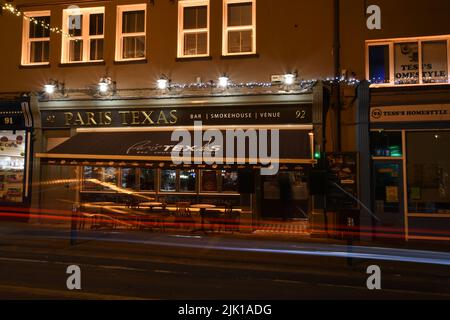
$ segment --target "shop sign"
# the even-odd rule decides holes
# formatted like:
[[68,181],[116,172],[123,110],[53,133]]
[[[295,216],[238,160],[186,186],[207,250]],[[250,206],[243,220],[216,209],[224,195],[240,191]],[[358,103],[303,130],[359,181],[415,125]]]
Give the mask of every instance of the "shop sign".
[[375,107],[371,108],[371,112],[370,119],[372,123],[389,122],[412,122],[443,121],[450,121],[450,104],[434,104],[432,105],[413,105],[391,106]]
[[[0,128],[5,129],[9,129],[13,130],[18,128],[31,127],[31,116],[27,109],[26,117],[23,111],[21,106],[16,103],[15,105],[10,104],[4,105],[0,104]],[[25,104],[26,108],[27,106],[26,102]]]
[[358,209],[358,202],[354,200],[358,198],[358,154],[349,152],[350,153],[327,153],[326,156],[328,171],[328,176],[329,186],[327,196],[327,204],[329,209],[338,211],[348,209]]
[[82,127],[150,127],[193,126],[195,121],[202,121],[204,126],[225,125],[273,125],[296,124],[312,124],[312,104],[296,104],[294,105],[281,105],[213,107],[188,107],[166,108],[143,108],[84,110],[59,110],[42,112],[42,122],[44,127],[49,128]]

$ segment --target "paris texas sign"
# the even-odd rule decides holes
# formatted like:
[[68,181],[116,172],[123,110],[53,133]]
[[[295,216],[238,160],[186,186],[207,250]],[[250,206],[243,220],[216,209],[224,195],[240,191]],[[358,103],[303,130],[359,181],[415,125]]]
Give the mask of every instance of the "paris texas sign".
[[196,121],[201,121],[206,125],[249,125],[312,124],[312,104],[291,104],[289,105],[234,106],[185,107],[167,108],[150,108],[79,110],[56,110],[42,112],[42,123],[48,128],[83,127],[145,127],[154,126],[158,127],[171,126],[191,126]]

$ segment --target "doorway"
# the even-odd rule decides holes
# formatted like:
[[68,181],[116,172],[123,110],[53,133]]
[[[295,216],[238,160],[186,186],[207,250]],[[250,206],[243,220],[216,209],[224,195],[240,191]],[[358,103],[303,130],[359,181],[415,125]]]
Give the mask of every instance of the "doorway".
[[392,233],[399,234],[404,232],[404,210],[403,177],[403,161],[375,161],[373,168],[373,180],[374,186],[373,190],[374,194],[374,212],[380,221],[377,224],[376,232],[380,233]]

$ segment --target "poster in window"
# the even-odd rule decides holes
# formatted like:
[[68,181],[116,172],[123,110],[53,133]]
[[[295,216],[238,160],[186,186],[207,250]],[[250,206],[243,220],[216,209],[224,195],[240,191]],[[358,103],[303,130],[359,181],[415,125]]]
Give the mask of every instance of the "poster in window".
[[447,41],[436,41],[434,42],[425,42],[422,44],[423,66],[423,83],[448,83],[447,64]]
[[391,203],[399,202],[399,190],[397,186],[386,186],[386,202]]
[[401,43],[395,45],[395,84],[419,84],[419,62],[418,43]]
[[205,192],[217,192],[218,190],[217,175],[215,171],[204,171],[202,175],[202,191]]

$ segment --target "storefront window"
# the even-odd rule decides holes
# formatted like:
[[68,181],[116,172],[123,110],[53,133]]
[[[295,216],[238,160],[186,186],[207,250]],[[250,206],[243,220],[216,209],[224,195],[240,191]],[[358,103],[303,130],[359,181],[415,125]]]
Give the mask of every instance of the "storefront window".
[[389,62],[390,64],[389,55],[389,45],[382,45],[378,46],[369,46],[369,66],[370,80],[374,83],[388,83],[390,80],[390,71]]
[[394,45],[395,72],[395,84],[419,84],[419,48],[418,43],[399,43]]
[[118,186],[118,169],[111,167],[106,168],[100,167],[85,166],[83,169],[83,185],[82,187],[83,191],[111,191],[111,186]]
[[117,186],[118,184],[118,177],[119,169],[117,168],[111,167],[108,167],[104,168],[104,182],[106,183],[105,188],[107,190],[111,189],[107,186]]
[[408,203],[409,213],[450,213],[450,132],[435,131],[437,132],[411,132],[407,134],[408,162],[407,166],[408,182]]
[[204,192],[218,192],[218,185],[217,172],[215,171],[202,171],[202,184],[201,191]]
[[161,184],[160,191],[165,192],[176,192],[176,188],[177,172],[176,170],[161,170]]
[[238,192],[238,172],[236,171],[222,171],[221,175],[222,181],[222,192]]
[[196,171],[194,170],[189,170],[187,171],[180,171],[180,192],[195,192],[196,190]]
[[154,169],[141,169],[140,172],[140,190],[143,191],[155,191],[156,170]]
[[136,189],[136,169],[134,168],[123,168],[121,171],[121,182],[122,188],[127,189],[132,189],[132,190]]
[[25,155],[25,131],[0,131],[0,202],[19,203],[23,202],[24,175]]
[[423,70],[423,83],[448,83],[448,76],[447,72],[448,68],[447,63],[447,41],[436,41],[432,42],[426,42],[422,43]]
[[371,155],[374,157],[402,157],[402,132],[395,132],[377,131],[375,132],[371,132]]
[[101,183],[103,179],[103,169],[104,168],[87,166],[83,168],[83,190],[86,191],[99,191],[103,190],[103,187]]

